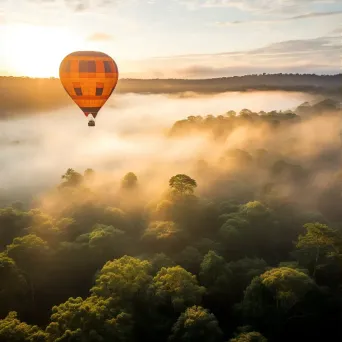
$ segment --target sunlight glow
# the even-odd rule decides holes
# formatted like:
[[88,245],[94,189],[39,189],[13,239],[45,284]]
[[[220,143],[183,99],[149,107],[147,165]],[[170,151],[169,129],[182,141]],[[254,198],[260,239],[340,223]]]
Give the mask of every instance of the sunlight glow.
[[62,59],[69,53],[81,48],[83,43],[83,39],[79,37],[68,29],[59,27],[46,27],[18,24],[7,26],[6,30],[5,45],[5,52],[7,56],[9,66],[12,72],[18,76],[41,77],[58,77],[59,66]]

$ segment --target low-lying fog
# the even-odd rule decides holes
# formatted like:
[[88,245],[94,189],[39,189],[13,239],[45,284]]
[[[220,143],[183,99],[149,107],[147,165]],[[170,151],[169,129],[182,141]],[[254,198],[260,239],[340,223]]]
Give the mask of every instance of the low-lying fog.
[[131,94],[119,95],[114,93],[112,97],[103,108],[96,119],[96,127],[87,127],[87,120],[75,104],[71,103],[70,107],[44,114],[1,122],[0,143],[1,148],[0,159],[0,188],[7,192],[19,189],[26,191],[53,185],[58,183],[62,174],[70,167],[82,173],[88,167],[98,171],[109,171],[114,177],[121,176],[130,171],[137,173],[138,177],[144,174],[164,174],[166,178],[177,172],[186,173],[192,162],[209,151],[208,143],[203,136],[191,137],[179,139],[166,139],[165,134],[176,120],[184,119],[191,115],[219,115],[231,110],[239,111],[245,107],[253,111],[264,111],[293,109],[305,101],[314,101],[315,97],[308,94],[279,92],[245,92],[202,96],[193,94],[186,94],[182,96],[166,95],[143,95]]

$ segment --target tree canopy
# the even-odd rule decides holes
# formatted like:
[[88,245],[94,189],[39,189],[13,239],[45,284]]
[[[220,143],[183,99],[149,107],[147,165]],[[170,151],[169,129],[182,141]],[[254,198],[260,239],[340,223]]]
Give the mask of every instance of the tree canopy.
[[[0,210],[0,342],[25,341],[38,342],[87,341],[150,342],[267,342],[340,340],[341,336],[342,292],[342,229],[341,198],[340,147],[334,147],[309,160],[311,151],[305,150],[305,158],[296,158],[269,145],[246,148],[242,146],[226,146],[223,142],[237,127],[247,133],[251,127],[262,127],[263,133],[277,137],[294,128],[312,110],[319,116],[334,108],[329,100],[314,107],[306,103],[294,112],[273,111],[256,113],[246,108],[237,113],[232,111],[216,116],[191,116],[174,124],[169,139],[194,131],[202,131],[219,144],[220,151],[209,150],[218,158],[201,158],[181,171],[172,172],[159,183],[147,173],[125,171],[118,176],[110,176],[102,171],[90,168],[79,170],[69,167],[50,191],[33,201],[9,201]],[[286,147],[291,152],[299,148],[295,137],[291,140],[285,133]]]

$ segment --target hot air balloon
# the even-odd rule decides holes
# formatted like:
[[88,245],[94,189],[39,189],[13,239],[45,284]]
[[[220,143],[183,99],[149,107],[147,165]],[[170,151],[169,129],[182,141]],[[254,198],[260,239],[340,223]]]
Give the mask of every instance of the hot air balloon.
[[91,51],[77,51],[69,54],[63,59],[60,65],[59,72],[60,80],[67,93],[83,112],[88,119],[89,113],[91,116],[87,126],[95,126],[95,119],[101,109],[113,92],[118,82],[118,69],[114,60],[109,56],[103,52]]

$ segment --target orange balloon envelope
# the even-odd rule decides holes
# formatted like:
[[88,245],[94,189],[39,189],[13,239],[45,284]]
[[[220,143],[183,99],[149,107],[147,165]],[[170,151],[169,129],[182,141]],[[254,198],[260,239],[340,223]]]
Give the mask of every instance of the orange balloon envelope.
[[118,69],[114,60],[105,53],[93,51],[76,51],[66,56],[62,61],[60,65],[59,72],[60,80],[67,93],[80,108],[87,117],[90,113],[95,118],[101,108],[106,102],[116,87],[118,80]]

